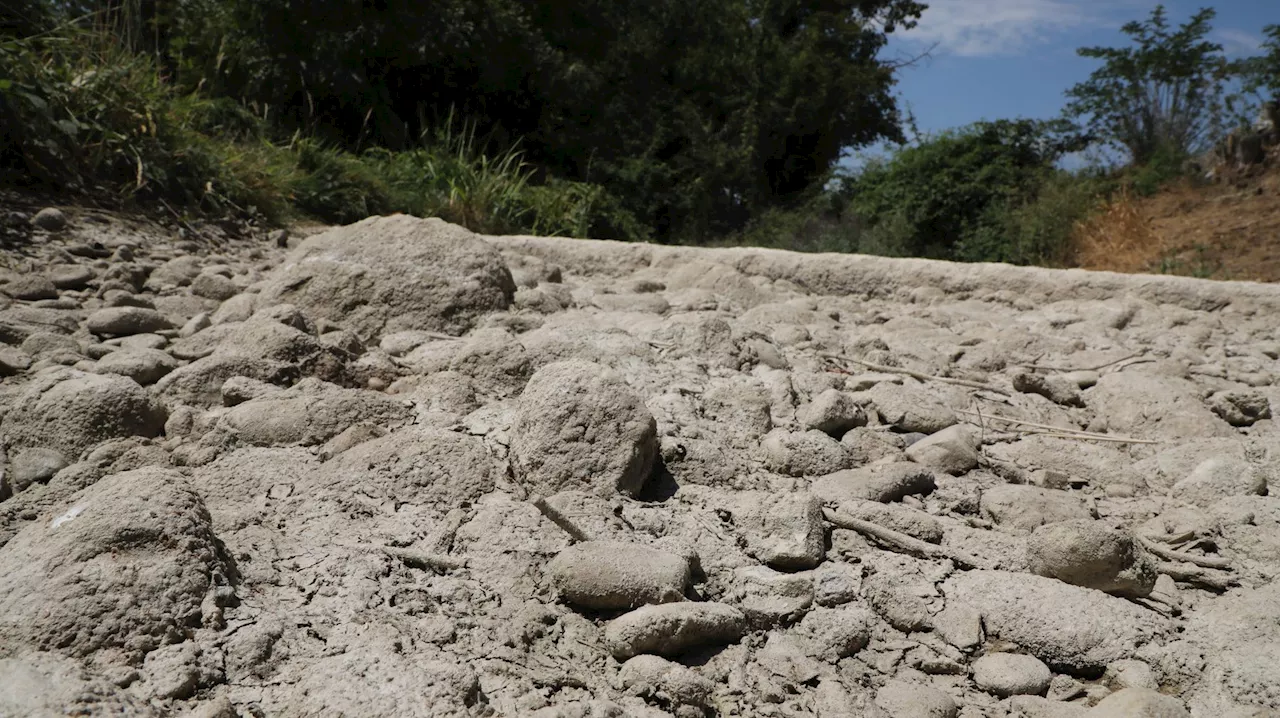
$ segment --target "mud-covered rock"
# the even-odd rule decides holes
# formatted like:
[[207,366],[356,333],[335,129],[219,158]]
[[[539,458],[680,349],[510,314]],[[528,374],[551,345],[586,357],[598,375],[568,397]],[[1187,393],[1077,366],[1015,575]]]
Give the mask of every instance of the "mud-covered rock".
[[1036,575],[980,570],[955,574],[942,585],[948,601],[957,600],[976,608],[983,616],[983,624],[989,636],[1015,643],[1056,670],[1079,674],[1098,672],[1113,661],[1134,656],[1141,647],[1168,634],[1172,627],[1167,619],[1121,598]]
[[561,599],[574,606],[591,610],[607,610],[632,609],[648,604],[666,603],[683,600],[690,580],[689,561],[683,557],[638,544],[615,541],[590,541],[572,546],[561,552],[548,564],[547,571]]
[[411,329],[461,333],[470,328],[482,313],[508,308],[516,289],[512,277],[497,251],[469,231],[436,219],[421,219],[403,214],[386,217],[373,217],[345,227],[336,228],[304,240],[270,276],[262,293],[263,301],[292,303],[314,317],[336,321],[367,337]]
[[518,480],[533,492],[549,495],[562,490],[589,487],[598,492],[636,495],[650,476],[658,451],[656,424],[651,413],[615,372],[582,360],[548,364],[533,375],[520,398],[511,433],[512,464]]
[[75,371],[59,370],[39,378],[27,385],[0,422],[0,431],[6,438],[9,450],[40,447],[56,450],[66,457],[75,458],[83,451],[110,439],[132,436],[155,437],[162,431],[167,417],[165,409],[133,380],[121,376],[89,374]]
[[868,466],[863,468],[834,472],[821,477],[815,481],[812,488],[813,492],[823,500],[830,503],[841,503],[845,501],[875,501],[885,503],[901,500],[905,496],[930,494],[936,487],[936,478],[933,472],[926,467],[910,462],[896,462]]
[[1032,532],[1027,545],[1029,571],[1033,573],[1058,579],[1068,583],[1122,596],[1145,597],[1153,590],[1158,575],[1156,562],[1128,532],[1117,530],[1100,521],[1086,520],[1073,520],[1040,526]]
[[984,656],[975,661],[972,666],[974,683],[980,688],[1001,697],[1016,695],[1042,695],[1048,688],[1052,675],[1050,669],[1040,660],[1032,656],[1010,653],[993,653]]
[[8,657],[25,648],[56,652],[85,659],[100,651],[118,651],[124,658],[139,657],[163,644],[176,641],[201,623],[201,604],[215,584],[232,575],[213,533],[208,511],[200,497],[176,471],[146,467],[105,478],[20,533],[0,549],[0,565],[7,580],[0,587],[0,605],[5,607],[5,620],[0,622],[0,651]]
[[674,656],[697,647],[730,643],[738,640],[746,629],[746,620],[741,611],[722,603],[679,602],[645,606],[614,619],[606,625],[605,640],[615,658],[624,659],[640,654],[654,654],[664,656]]

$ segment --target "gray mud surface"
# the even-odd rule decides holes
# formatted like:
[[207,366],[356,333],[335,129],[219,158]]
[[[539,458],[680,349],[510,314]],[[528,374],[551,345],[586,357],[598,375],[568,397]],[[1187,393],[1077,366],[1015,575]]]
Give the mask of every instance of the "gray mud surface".
[[1280,366],[1280,286],[748,249],[696,249],[529,237],[481,237],[434,219],[378,218],[305,236],[237,240],[69,211],[69,226],[5,254],[0,299],[0,716],[380,717],[697,718],[740,716],[927,718],[1122,716],[1262,717],[1280,715],[1280,432],[1271,414]]

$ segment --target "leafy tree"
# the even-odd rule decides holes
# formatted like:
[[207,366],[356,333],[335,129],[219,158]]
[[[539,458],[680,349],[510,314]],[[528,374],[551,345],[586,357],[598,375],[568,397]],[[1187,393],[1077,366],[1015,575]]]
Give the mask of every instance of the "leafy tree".
[[1269,99],[1280,100],[1280,23],[1265,26],[1263,31],[1267,39],[1262,45],[1263,55],[1241,61],[1239,69],[1244,80],[1244,88],[1246,92],[1262,94]]
[[870,231],[883,226],[893,228],[893,253],[958,260],[1030,262],[1037,258],[1028,252],[1013,251],[1015,238],[1001,234],[1007,225],[1003,215],[1035,199],[1048,178],[1056,174],[1052,165],[1066,153],[1082,149],[1088,140],[1063,122],[1021,119],[983,122],[943,134],[897,152],[890,160],[871,165],[853,177],[844,178],[840,194],[846,196],[853,211],[868,222]]
[[800,202],[822,184],[844,148],[901,137],[892,90],[894,68],[876,58],[890,31],[911,26],[926,6],[912,0],[682,0],[622,3],[599,0],[439,0],[427,4],[410,0],[187,0],[177,6],[172,42],[184,83],[245,101],[288,132],[297,130],[352,150],[372,146],[404,149],[451,117],[474,125],[498,153],[518,143],[526,159],[548,173],[570,180],[602,183],[662,239],[697,238],[739,227],[766,208]]
[[1146,21],[1126,23],[1121,30],[1133,40],[1133,46],[1120,48],[1087,47],[1076,50],[1080,56],[1102,60],[1103,64],[1088,79],[1066,91],[1070,100],[1064,111],[1067,116],[1079,120],[1098,141],[1125,149],[1134,164],[1143,165],[1162,153],[1181,158],[1205,150],[1220,136],[1224,120],[1226,86],[1233,68],[1226,59],[1221,45],[1207,40],[1216,11],[1204,7],[1177,29],[1171,29],[1164,7],[1158,4]]

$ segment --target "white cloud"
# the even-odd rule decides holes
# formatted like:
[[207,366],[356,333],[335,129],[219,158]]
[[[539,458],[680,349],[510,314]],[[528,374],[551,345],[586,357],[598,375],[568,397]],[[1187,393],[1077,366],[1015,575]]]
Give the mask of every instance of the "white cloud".
[[1115,25],[1116,7],[1133,3],[1087,0],[930,0],[918,26],[902,34],[901,39],[925,46],[936,45],[938,52],[966,56],[982,56],[1020,54],[1031,46],[1044,41],[1059,33],[1083,27]]
[[1211,39],[1223,46],[1225,54],[1232,56],[1246,56],[1258,54],[1264,39],[1246,31],[1229,28],[1222,28],[1213,30]]

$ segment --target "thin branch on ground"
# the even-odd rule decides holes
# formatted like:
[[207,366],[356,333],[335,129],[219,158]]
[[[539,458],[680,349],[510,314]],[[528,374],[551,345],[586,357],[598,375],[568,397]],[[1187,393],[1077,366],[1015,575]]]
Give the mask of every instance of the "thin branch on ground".
[[823,515],[826,521],[840,528],[849,529],[873,538],[895,550],[919,557],[931,559],[948,559],[961,566],[969,568],[986,569],[994,568],[987,561],[938,545],[919,540],[906,534],[830,509],[823,509]]
[[1098,371],[1119,364],[1128,360],[1137,358],[1144,355],[1141,353],[1136,353],[1114,360],[1103,363],[1095,366],[1076,368],[1061,367],[1045,365],[1031,364],[1017,364],[1022,367],[1040,371],[1053,371],[1067,373],[1083,371]]
[[1167,561],[1188,563],[1205,568],[1229,571],[1232,570],[1232,565],[1227,559],[1204,556],[1180,552],[1152,541],[1142,536],[1137,536],[1139,543],[1147,550],[1158,557]]
[[1234,575],[1221,571],[1200,567],[1185,563],[1162,562],[1158,564],[1159,572],[1167,575],[1175,580],[1194,584],[1219,591],[1224,591],[1233,586],[1238,584],[1238,580]]
[[[902,368],[886,366],[851,358],[825,354],[821,357],[835,362],[846,361],[858,364],[872,371],[884,373],[891,373],[908,376],[923,381],[935,381],[987,391],[1007,396],[1012,395],[1009,391],[990,385],[968,380],[937,376]],[[852,374],[849,371],[837,365],[835,369],[841,373]]]
[[547,503],[544,497],[539,495],[530,497],[529,502],[543,514],[546,518],[566,532],[571,538],[578,542],[586,542],[591,540],[590,534],[578,527],[563,514]]
[[1161,444],[1158,440],[1141,439],[1132,437],[1123,437],[1033,422],[992,414],[982,414],[965,410],[955,410],[960,414],[979,417],[980,421],[987,421],[996,420],[1017,426],[1040,430],[1027,432],[1055,438],[1082,440],[1092,440],[1117,443],[1146,444]]

